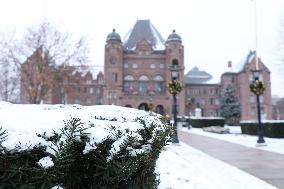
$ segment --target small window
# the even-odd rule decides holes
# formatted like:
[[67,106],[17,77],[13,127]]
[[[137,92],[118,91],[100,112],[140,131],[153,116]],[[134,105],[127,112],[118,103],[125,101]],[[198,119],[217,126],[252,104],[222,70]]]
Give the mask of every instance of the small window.
[[160,69],[164,69],[165,68],[165,64],[163,63],[160,64]]
[[94,92],[94,88],[90,88],[89,91],[90,94],[93,94]]
[[126,69],[130,66],[126,63],[124,65],[125,70]]
[[133,65],[132,63],[132,68],[136,69],[137,67],[138,69],[138,66],[135,62]]
[[111,65],[112,64],[116,64],[117,62],[116,58],[115,57],[111,57],[110,60]]
[[151,65],[150,63],[150,68],[153,69],[157,68],[156,67],[156,66],[153,62]]

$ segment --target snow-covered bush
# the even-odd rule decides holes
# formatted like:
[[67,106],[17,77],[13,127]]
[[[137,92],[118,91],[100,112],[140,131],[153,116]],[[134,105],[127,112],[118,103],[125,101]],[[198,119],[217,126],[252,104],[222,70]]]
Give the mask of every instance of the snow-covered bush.
[[[83,124],[79,118],[72,118],[66,121],[63,128],[58,131],[54,131],[51,133],[45,133],[37,134],[37,137],[43,138],[45,142],[29,147],[18,145],[13,149],[9,149],[0,143],[0,188],[46,188],[50,189],[54,186],[59,186],[68,189],[110,188],[114,189],[133,188],[157,188],[159,181],[155,171],[155,164],[162,149],[166,144],[172,131],[171,127],[167,125],[165,120],[157,115],[149,113],[146,115],[133,120],[138,126],[136,130],[115,126],[109,126],[106,129],[108,133],[103,139],[98,140],[95,133],[100,131],[95,124],[90,122],[89,125]],[[118,121],[117,119],[102,117],[93,117],[98,120]],[[0,141],[6,139],[7,133],[0,130]],[[147,116],[154,118],[149,120]]]

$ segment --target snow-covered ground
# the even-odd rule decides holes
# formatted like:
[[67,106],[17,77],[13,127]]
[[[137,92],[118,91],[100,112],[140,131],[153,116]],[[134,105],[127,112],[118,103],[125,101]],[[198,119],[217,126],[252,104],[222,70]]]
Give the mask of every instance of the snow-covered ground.
[[[16,105],[4,102],[0,102],[0,126],[7,130],[9,135],[8,140],[2,144],[11,148],[17,144],[19,140],[29,145],[36,144],[40,142],[46,142],[36,137],[36,133],[50,132],[62,128],[63,124],[63,120],[68,120],[71,116],[81,118],[83,123],[87,125],[91,123],[95,122],[98,127],[92,128],[96,134],[94,140],[99,141],[106,137],[108,125],[134,130],[140,128],[139,124],[132,121],[137,117],[149,115],[145,112],[132,109],[114,106],[93,106],[85,107],[77,105]],[[237,188],[259,188],[264,189],[275,188],[270,185],[236,168],[224,163],[182,143],[177,146],[173,145],[167,146],[158,159],[156,171],[160,174],[161,182],[159,189],[211,189],[218,188],[223,189],[228,188],[232,189]],[[197,129],[192,129],[187,132],[192,132],[207,135],[211,137],[223,138],[227,140],[239,141],[244,137],[243,142],[254,146],[256,138],[247,136],[240,136],[239,134],[223,135],[219,135],[203,132]],[[272,147],[272,142],[278,145],[283,145],[283,139],[267,139],[268,147]],[[102,116],[109,120],[99,120],[93,116]],[[153,115],[147,119],[157,121]],[[115,117],[118,120],[110,120]],[[46,161],[38,162],[44,164]]]
[[213,158],[206,154],[187,145],[181,142],[180,145],[171,145],[167,147],[161,154],[158,160],[157,165],[157,170],[160,174],[161,181],[159,189],[275,189],[275,187],[259,179],[236,168],[217,159]]

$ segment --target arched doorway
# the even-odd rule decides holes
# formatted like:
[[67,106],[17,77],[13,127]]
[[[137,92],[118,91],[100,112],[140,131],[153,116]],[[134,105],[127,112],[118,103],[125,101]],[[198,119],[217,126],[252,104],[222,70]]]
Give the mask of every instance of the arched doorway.
[[141,103],[138,107],[138,109],[142,110],[149,111],[149,107],[147,103]]
[[132,108],[132,106],[128,104],[126,105],[125,106],[125,107]]
[[158,105],[157,107],[156,105],[155,112],[160,114],[163,115],[164,115],[165,111],[164,113],[164,107],[162,105]]

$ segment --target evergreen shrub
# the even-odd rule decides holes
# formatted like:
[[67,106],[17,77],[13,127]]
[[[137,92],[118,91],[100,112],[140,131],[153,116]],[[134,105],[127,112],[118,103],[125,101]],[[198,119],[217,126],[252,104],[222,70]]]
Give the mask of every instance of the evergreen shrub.
[[[280,122],[276,122],[272,121],[270,122],[266,122],[262,123],[264,134],[264,136],[272,138],[284,138],[284,121]],[[242,134],[257,135],[259,134],[257,132],[258,122],[241,122],[241,128]]]
[[[5,140],[8,133],[0,127],[0,189],[49,189],[55,186],[59,186],[64,189],[153,189],[157,188],[159,181],[158,176],[155,172],[155,168],[156,162],[162,149],[167,143],[172,133],[172,127],[166,124],[166,119],[161,119],[163,124],[161,125],[154,122],[150,123],[141,118],[134,120],[144,127],[135,131],[124,130],[111,126],[111,132],[105,139],[97,143],[92,140],[80,120],[76,118],[72,118],[65,122],[65,126],[59,132],[55,132],[47,137],[46,133],[38,134],[38,136],[49,142],[49,146],[39,144],[36,146],[23,150],[19,147],[11,150],[6,149],[2,144]],[[49,156],[52,161],[52,166],[43,166],[38,163],[41,159]],[[90,148],[86,150],[88,144]],[[53,150],[46,150],[48,148]]]
[[218,118],[208,118],[210,117],[206,118],[207,117],[195,118],[191,117],[189,120],[189,123],[192,127],[199,128],[214,126],[219,126],[224,127],[225,121],[225,119],[220,117]]

